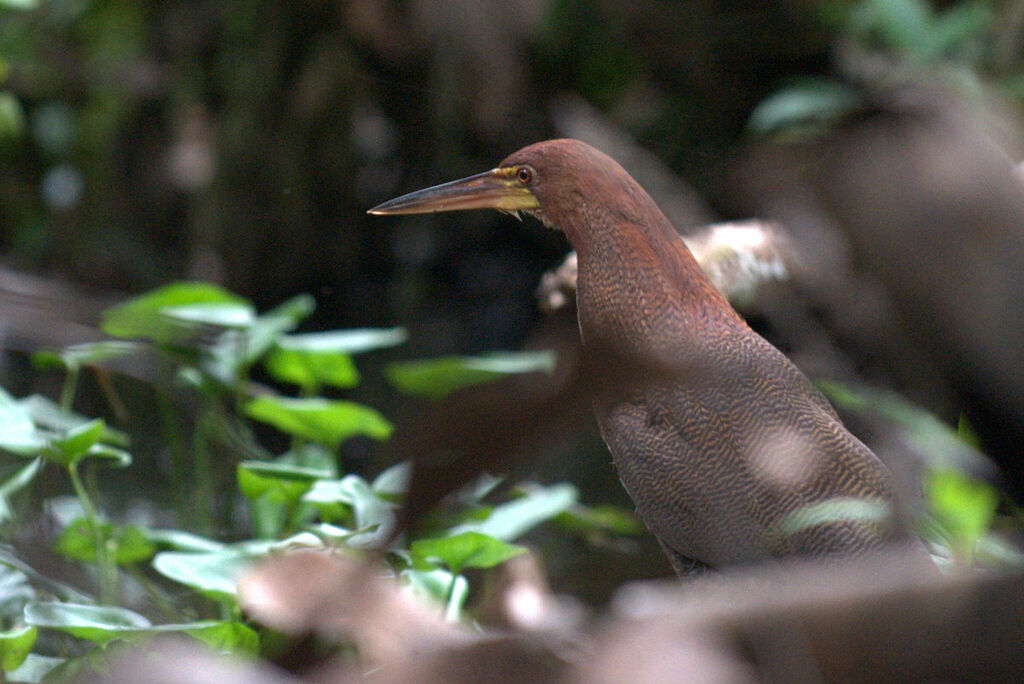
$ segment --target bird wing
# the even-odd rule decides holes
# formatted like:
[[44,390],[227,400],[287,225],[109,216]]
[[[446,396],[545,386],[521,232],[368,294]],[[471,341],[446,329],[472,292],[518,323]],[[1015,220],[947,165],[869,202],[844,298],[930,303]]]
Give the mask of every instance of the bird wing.
[[784,355],[751,331],[748,335],[731,334],[727,340],[711,340],[704,350],[714,355],[714,374],[684,373],[684,377],[648,379],[630,389],[626,398],[596,405],[600,430],[614,458],[621,480],[648,526],[664,545],[679,556],[715,566],[795,553],[816,554],[867,549],[886,540],[875,521],[838,517],[829,523],[810,524],[787,533],[785,525],[823,501],[854,500],[892,502],[888,473],[876,456],[846,430],[830,405]]

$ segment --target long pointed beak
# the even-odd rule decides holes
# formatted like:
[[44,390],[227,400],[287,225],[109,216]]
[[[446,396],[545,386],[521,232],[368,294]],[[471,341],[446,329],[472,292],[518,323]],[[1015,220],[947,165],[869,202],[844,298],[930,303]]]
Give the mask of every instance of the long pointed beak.
[[413,192],[385,202],[369,210],[369,214],[379,215],[402,214],[413,214],[484,208],[510,212],[539,209],[540,205],[533,193],[516,181],[514,168],[497,168],[487,172]]

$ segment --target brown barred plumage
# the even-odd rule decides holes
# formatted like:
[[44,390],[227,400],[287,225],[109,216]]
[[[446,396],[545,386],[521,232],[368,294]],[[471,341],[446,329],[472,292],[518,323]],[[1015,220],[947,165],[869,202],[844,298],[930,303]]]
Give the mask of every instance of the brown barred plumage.
[[371,213],[412,213],[486,207],[531,213],[548,225],[564,232],[578,254],[578,315],[585,353],[617,367],[605,369],[609,380],[595,398],[596,418],[622,480],[645,522],[662,544],[678,573],[695,563],[718,566],[796,554],[856,553],[879,546],[898,535],[892,520],[895,504],[889,472],[874,454],[847,431],[828,402],[783,354],[749,328],[710,282],[662,212],[644,190],[613,159],[577,140],[551,140],[526,147],[508,157],[493,171],[407,195],[375,208]]

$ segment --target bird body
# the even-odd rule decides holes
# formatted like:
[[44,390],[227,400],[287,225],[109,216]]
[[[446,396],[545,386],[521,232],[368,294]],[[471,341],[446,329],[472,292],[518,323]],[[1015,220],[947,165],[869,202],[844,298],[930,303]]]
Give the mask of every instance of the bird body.
[[580,141],[554,140],[531,145],[511,155],[493,171],[407,195],[375,208],[371,213],[409,213],[485,207],[530,213],[549,226],[563,231],[578,254],[577,310],[585,357],[608,363],[607,380],[594,394],[594,413],[622,481],[645,522],[662,545],[678,573],[695,563],[717,567],[775,556],[860,552],[883,544],[894,537],[892,479],[881,461],[845,428],[828,402],[783,354],[752,330],[713,286],[663,213],[641,186],[612,159]]

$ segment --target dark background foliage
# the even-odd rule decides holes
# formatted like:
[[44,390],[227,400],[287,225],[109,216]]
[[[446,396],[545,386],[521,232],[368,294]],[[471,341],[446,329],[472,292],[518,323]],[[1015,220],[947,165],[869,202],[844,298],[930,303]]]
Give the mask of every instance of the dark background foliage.
[[[535,317],[531,294],[539,275],[568,249],[559,237],[530,224],[521,229],[495,214],[385,221],[365,216],[365,209],[400,192],[489,168],[519,146],[557,134],[550,115],[554,98],[575,92],[600,109],[698,187],[714,192],[722,164],[742,138],[749,112],[787,74],[825,69],[827,38],[811,7],[798,3],[633,3],[521,0],[511,3],[441,2],[98,2],[45,3],[33,12],[4,11],[0,47],[7,68],[7,88],[17,95],[25,111],[27,131],[4,142],[0,241],[6,263],[108,290],[139,291],[182,277],[211,279],[268,306],[295,292],[313,292],[320,304],[315,324],[325,327],[401,323],[414,327],[413,343],[433,352],[472,351],[517,345]],[[45,201],[41,187],[64,182],[71,196]]]
[[[95,338],[97,313],[105,303],[179,279],[210,280],[253,300],[262,311],[298,293],[312,293],[319,304],[304,329],[403,325],[411,331],[408,344],[367,359],[357,397],[399,418],[419,410],[399,402],[377,373],[382,360],[519,348],[542,321],[533,295],[542,272],[558,264],[569,247],[559,234],[491,212],[381,219],[365,215],[366,209],[397,194],[491,168],[519,146],[565,133],[566,102],[587,102],[610,128],[633,139],[695,190],[688,206],[692,224],[796,206],[791,178],[806,160],[796,155],[767,164],[750,116],[769,96],[807,77],[831,78],[839,90],[808,90],[839,130],[893,106],[911,86],[951,71],[998,91],[1009,122],[1020,91],[1020,3],[892,2],[924,18],[892,16],[879,26],[856,18],[884,14],[885,2],[780,2],[513,0],[508,2],[355,0],[334,2],[85,0],[31,3],[4,1],[0,11],[0,277],[9,311],[30,310],[5,332],[1,383],[19,394],[54,380],[29,372],[20,351]],[[909,345],[877,330],[896,318],[875,303],[876,285],[844,292],[849,309],[811,297],[803,318],[775,310],[757,322],[811,371],[848,378],[863,375],[905,391],[955,422],[963,405],[915,356],[899,371],[888,351],[903,359]],[[585,431],[554,446],[537,468],[556,478],[584,479],[585,500],[626,502],[595,434]],[[158,451],[146,411],[133,413],[134,452]],[[367,456],[387,461],[387,448],[356,441],[342,449],[348,466],[362,466]],[[847,324],[824,332],[848,357],[822,352],[812,333],[836,319]],[[110,413],[95,385],[78,406],[93,415]],[[44,315],[33,315],[32,304],[54,282],[64,283]],[[130,385],[120,389],[126,400],[146,402],[147,393]],[[829,253],[832,236],[814,233],[808,241]],[[934,67],[922,78],[906,76],[905,64]],[[850,51],[851,35],[859,48],[878,50],[866,56]],[[25,274],[43,277],[20,286]],[[580,462],[601,469],[590,476]],[[812,344],[796,342],[811,331]]]

